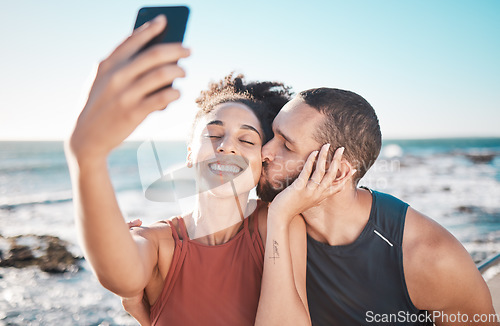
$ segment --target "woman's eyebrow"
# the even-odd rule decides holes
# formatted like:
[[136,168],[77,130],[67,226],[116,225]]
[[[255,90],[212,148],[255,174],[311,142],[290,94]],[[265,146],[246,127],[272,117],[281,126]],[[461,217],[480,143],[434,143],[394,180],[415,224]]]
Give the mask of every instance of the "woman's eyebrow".
[[244,124],[244,125],[241,126],[240,129],[244,129],[253,131],[257,133],[262,140],[262,137],[259,131],[255,128],[253,126]]
[[220,120],[213,120],[209,122],[208,121],[207,126],[210,125],[215,125],[222,126],[225,124]]
[[[241,129],[250,130],[256,132],[262,140],[262,136],[258,130],[254,127],[250,125],[244,124],[239,128]],[[208,121],[207,126],[211,125],[224,126],[224,122],[220,120],[213,120],[209,122]]]

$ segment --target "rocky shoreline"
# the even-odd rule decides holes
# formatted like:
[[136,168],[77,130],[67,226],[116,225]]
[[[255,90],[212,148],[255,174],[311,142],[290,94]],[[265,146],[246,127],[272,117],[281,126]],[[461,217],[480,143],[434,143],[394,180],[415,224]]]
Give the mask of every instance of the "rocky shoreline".
[[69,243],[57,237],[49,235],[39,235],[29,234],[27,235],[20,235],[12,237],[4,237],[0,235],[0,267],[9,267],[22,268],[30,266],[38,266],[40,270],[52,274],[68,272],[75,272],[79,271],[81,267],[80,263],[83,258],[72,254],[68,249]]

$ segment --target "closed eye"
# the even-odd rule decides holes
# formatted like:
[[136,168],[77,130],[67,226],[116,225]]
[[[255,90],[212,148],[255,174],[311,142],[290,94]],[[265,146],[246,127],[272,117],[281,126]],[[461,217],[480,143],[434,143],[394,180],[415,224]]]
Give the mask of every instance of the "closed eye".
[[252,142],[244,140],[240,140],[241,142],[246,143],[252,145],[256,145]]

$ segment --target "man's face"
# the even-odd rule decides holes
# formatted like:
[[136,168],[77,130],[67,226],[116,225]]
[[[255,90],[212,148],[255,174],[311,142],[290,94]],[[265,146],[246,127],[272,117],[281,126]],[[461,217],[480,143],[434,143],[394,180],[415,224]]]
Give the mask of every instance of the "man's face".
[[323,123],[324,116],[314,108],[308,105],[301,98],[295,98],[284,106],[274,120],[273,125],[274,138],[269,141],[262,149],[262,155],[263,163],[262,172],[257,189],[258,196],[264,201],[272,201],[276,195],[288,186],[298,177],[307,158],[312,151],[319,150],[322,145],[314,139],[313,134]]

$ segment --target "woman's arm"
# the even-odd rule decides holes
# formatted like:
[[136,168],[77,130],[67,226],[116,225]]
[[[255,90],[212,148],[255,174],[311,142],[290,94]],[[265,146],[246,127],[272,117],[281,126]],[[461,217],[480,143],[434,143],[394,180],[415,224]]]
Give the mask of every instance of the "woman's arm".
[[267,227],[264,267],[261,292],[257,314],[256,325],[310,325],[310,321],[306,293],[306,262],[307,248],[305,223],[301,216],[297,216],[290,222],[281,223],[280,212],[269,211]]
[[119,208],[108,173],[105,160],[99,162],[96,160],[95,164],[73,162],[70,166],[74,191],[74,200],[76,211],[76,223],[78,234],[84,250],[85,255],[98,279],[103,286],[115,293],[122,296],[134,295],[145,287],[156,262],[155,243],[144,237],[137,236],[133,237],[130,233]]
[[124,220],[119,208],[107,169],[107,157],[151,112],[165,108],[168,104],[179,97],[178,91],[170,87],[166,89],[157,91],[161,87],[172,83],[175,78],[183,76],[184,72],[177,64],[178,60],[189,55],[189,51],[178,44],[167,44],[157,45],[137,55],[139,49],[165,28],[166,20],[163,15],[151,23],[147,23],[135,31],[132,35],[116,48],[108,58],[101,62],[86,104],[79,118],[66,148],[67,159],[72,180],[78,234],[86,256],[99,280],[105,287],[121,296],[132,296],[143,290],[147,283],[157,259],[157,243],[146,233],[132,236]]
[[151,326],[150,313],[150,306],[148,301],[144,296],[144,292],[142,292],[132,297],[122,297],[122,304],[125,310],[133,317],[138,321],[141,326]]

